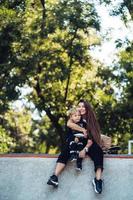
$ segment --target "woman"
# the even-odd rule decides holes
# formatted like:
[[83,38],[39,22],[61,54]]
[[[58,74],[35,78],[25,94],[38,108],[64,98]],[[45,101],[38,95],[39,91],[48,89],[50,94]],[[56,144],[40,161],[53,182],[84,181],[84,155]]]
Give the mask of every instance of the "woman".
[[[95,168],[95,177],[92,182],[96,193],[101,193],[102,191],[102,179],[101,179],[103,168],[103,152],[101,148],[101,137],[100,128],[98,122],[97,122],[95,114],[90,104],[87,102],[83,100],[80,100],[78,104],[78,110],[79,110],[82,117],[82,120],[86,121],[87,125],[87,132],[88,136],[90,139],[86,146],[83,149],[79,154],[81,158],[84,158],[86,154],[87,155],[93,160]],[[56,168],[55,169],[54,173],[50,178],[47,183],[47,184],[55,186],[58,186],[58,177],[65,167],[70,156],[69,149],[69,148],[66,144],[66,146],[59,156],[57,160]],[[74,123],[69,119],[67,123],[67,126],[72,129],[78,131],[82,132],[85,134],[86,134],[86,130],[83,128]]]

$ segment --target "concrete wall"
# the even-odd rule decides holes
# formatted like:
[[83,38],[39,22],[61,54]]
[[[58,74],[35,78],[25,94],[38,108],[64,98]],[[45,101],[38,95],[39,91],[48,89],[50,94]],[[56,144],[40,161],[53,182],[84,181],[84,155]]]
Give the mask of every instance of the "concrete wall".
[[83,162],[83,169],[81,173],[77,173],[75,170],[75,163],[69,163],[64,171],[59,178],[59,187],[56,189],[51,186],[48,186],[46,183],[49,177],[52,173],[54,169],[56,159],[55,157],[37,156],[19,156],[12,156],[10,157],[6,156],[0,157],[0,200],[133,200],[133,160],[132,156],[117,157],[106,157],[104,160],[104,171],[103,175],[104,183],[103,194],[95,194],[93,190],[92,184],[92,180],[94,176],[93,162],[87,157]]

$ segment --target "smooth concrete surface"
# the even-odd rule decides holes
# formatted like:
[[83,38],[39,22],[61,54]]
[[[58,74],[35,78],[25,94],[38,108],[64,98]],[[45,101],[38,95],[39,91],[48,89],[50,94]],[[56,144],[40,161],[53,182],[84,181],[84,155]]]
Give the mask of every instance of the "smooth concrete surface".
[[93,162],[89,158],[85,158],[83,162],[83,169],[81,173],[77,173],[75,169],[75,163],[69,163],[64,171],[59,178],[59,184],[58,188],[54,188],[46,184],[49,177],[53,172],[55,164],[57,158],[53,157],[22,157],[6,157],[2,156],[4,157],[0,157],[0,200],[133,200],[133,157],[106,157],[104,160],[104,168],[105,168],[103,173],[104,185],[102,194],[95,194],[92,185],[92,180],[94,176]]

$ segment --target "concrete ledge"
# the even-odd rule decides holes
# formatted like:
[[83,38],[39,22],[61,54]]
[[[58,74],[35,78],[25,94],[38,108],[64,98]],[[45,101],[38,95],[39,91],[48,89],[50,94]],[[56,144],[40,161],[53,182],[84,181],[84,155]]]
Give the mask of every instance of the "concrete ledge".
[[104,173],[103,171],[104,184],[103,193],[99,195],[94,193],[92,185],[92,180],[94,176],[94,168],[93,163],[89,158],[84,159],[83,164],[83,169],[81,173],[77,173],[75,169],[75,163],[69,163],[64,171],[59,178],[59,187],[56,189],[52,187],[47,185],[46,183],[50,175],[53,173],[57,157],[57,155],[53,155],[21,154],[0,154],[0,200],[127,200],[133,200],[133,177],[132,173],[133,165],[133,156],[125,155],[105,155],[104,164]]
[[[54,155],[56,154],[40,154],[24,153],[13,153],[9,154],[0,154],[0,158],[57,158],[58,156],[58,154]],[[132,159],[133,157],[133,155],[123,154],[106,154],[105,153],[104,158],[115,158],[128,159]],[[87,155],[86,159],[88,157]]]

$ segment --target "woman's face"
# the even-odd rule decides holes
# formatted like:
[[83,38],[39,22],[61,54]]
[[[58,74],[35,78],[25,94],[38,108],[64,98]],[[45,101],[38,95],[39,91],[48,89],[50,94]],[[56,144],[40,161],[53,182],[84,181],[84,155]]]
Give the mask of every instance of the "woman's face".
[[81,115],[85,115],[86,114],[86,110],[85,106],[83,102],[80,102],[78,105],[78,110],[79,110]]

